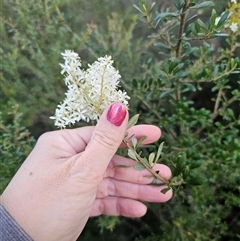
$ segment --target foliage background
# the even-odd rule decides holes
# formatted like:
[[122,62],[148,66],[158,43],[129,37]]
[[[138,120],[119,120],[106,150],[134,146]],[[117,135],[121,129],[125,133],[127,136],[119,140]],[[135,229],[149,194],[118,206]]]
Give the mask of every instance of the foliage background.
[[[112,217],[102,217],[90,219],[79,240],[116,240],[120,241],[195,240],[240,240],[240,138],[239,134],[240,96],[240,77],[237,71],[239,51],[239,32],[234,34],[227,30],[230,34],[229,38],[225,37],[192,41],[196,38],[190,30],[189,40],[184,41],[182,52],[177,56],[175,48],[169,46],[162,37],[166,36],[138,20],[141,15],[132,5],[138,5],[138,1],[78,0],[21,0],[3,0],[1,5],[0,24],[1,41],[0,45],[1,57],[1,88],[1,116],[0,120],[1,146],[0,160],[1,192],[30,151],[38,137],[44,132],[55,128],[49,118],[54,112],[56,106],[64,96],[65,88],[58,63],[62,62],[60,53],[67,49],[72,49],[80,54],[84,65],[106,54],[112,56],[122,76],[122,84],[131,95],[130,114],[140,113],[140,122],[160,125],[163,133],[162,140],[166,141],[161,161],[171,166],[174,175],[186,175],[186,180],[198,181],[201,176],[208,180],[201,186],[186,185],[166,204],[148,204],[149,212],[142,219],[135,219]],[[157,1],[155,10],[162,11],[176,12],[175,1]],[[193,9],[190,15],[196,14],[207,24],[213,9],[209,8]],[[215,1],[215,8],[218,16],[227,8],[231,6],[228,0]],[[178,25],[169,30],[169,39],[174,43],[178,42]],[[168,18],[158,24],[160,30],[169,24]],[[204,33],[205,29],[199,29],[198,33]],[[190,165],[198,168],[191,170]],[[194,23],[196,18],[187,24]],[[87,123],[79,123],[80,127]]]

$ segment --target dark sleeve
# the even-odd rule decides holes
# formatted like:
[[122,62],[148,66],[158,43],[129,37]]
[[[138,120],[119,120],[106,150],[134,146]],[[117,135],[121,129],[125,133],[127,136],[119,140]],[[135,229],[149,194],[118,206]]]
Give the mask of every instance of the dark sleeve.
[[3,241],[33,241],[29,236],[17,223],[11,216],[4,207],[0,204],[0,240]]

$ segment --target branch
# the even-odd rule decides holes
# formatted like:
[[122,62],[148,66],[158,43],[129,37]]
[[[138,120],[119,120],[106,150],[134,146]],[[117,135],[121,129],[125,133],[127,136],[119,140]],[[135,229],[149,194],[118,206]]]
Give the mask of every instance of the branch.
[[220,99],[223,91],[222,92],[222,88],[220,88],[218,92],[217,98],[215,104],[214,108],[214,112],[213,113],[219,112],[218,111],[220,103]]
[[227,103],[216,112],[212,114],[211,119],[213,120],[217,118],[220,113],[225,111],[227,107],[237,100],[239,100],[240,98],[240,92],[235,96],[234,96],[230,99],[229,99]]
[[15,28],[15,25],[14,25],[2,17],[0,15],[0,20],[5,24],[12,28]]
[[178,42],[176,46],[176,57],[178,58],[180,57],[182,42],[183,38],[182,37],[183,34],[186,21],[187,12],[189,5],[189,0],[185,0],[185,3],[180,16],[180,24],[178,36]]
[[135,151],[135,149],[131,147],[131,146],[125,138],[123,141],[125,145],[126,145],[128,149],[132,150],[135,154],[139,164],[140,162],[154,177],[158,179],[162,182],[167,185],[169,184],[169,181],[167,180],[161,176],[147,164],[143,161],[142,160],[142,159],[139,154]]
[[[220,113],[224,112],[227,108],[227,107],[237,100],[239,100],[240,98],[240,92],[235,96],[234,96],[226,102],[224,106],[223,106],[211,115],[211,119],[214,120],[218,117]],[[201,131],[205,129],[204,127],[203,127],[199,129],[194,132],[193,135],[198,135]]]

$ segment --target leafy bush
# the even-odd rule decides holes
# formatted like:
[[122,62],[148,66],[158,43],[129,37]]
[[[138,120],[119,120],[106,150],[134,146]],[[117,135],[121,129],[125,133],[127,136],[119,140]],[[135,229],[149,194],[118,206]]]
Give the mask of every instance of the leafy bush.
[[[240,133],[240,85],[239,62],[239,51],[240,25],[238,15],[240,11],[240,3],[222,1],[215,9],[214,4],[221,1],[176,0],[156,4],[142,0],[138,3],[134,0],[135,10],[128,1],[54,1],[21,1],[3,0],[1,30],[3,38],[0,49],[4,60],[1,64],[1,94],[3,98],[2,111],[5,117],[10,103],[19,103],[19,112],[23,112],[25,124],[35,137],[54,126],[48,119],[65,93],[58,63],[62,62],[60,52],[70,48],[82,56],[84,64],[106,54],[111,55],[115,61],[115,65],[122,75],[122,84],[131,96],[130,105],[130,115],[140,113],[140,122],[154,124],[162,128],[161,142],[165,141],[161,162],[170,166],[175,180],[182,183],[171,201],[166,204],[148,204],[149,210],[146,216],[140,219],[113,218],[105,217],[90,219],[79,240],[133,240],[137,241],[146,240],[179,240],[183,241],[226,240],[234,241],[240,238],[239,224],[240,204]],[[1,152],[4,170],[1,174],[4,178],[4,185],[19,166],[19,161],[23,161],[32,146],[32,142],[22,139],[21,150],[17,149],[19,138],[23,130],[17,128],[13,133],[14,125],[11,119],[6,118],[3,130],[8,125],[9,132],[3,132],[3,143],[12,143],[11,148]],[[221,12],[220,5],[226,7],[232,14]],[[158,144],[148,149],[154,152]],[[143,23],[137,20],[137,13]]]
[[33,147],[35,142],[35,140],[31,135],[29,131],[23,126],[22,114],[18,110],[18,106],[14,106],[9,112],[4,114],[0,112],[0,133],[1,137],[0,142],[0,146],[1,150],[0,155],[0,190],[1,194],[5,188],[22,163],[28,155]]

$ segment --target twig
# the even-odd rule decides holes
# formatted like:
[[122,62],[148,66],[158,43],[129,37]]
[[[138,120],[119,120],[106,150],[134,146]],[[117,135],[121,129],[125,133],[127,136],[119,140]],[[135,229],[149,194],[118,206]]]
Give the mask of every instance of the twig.
[[165,184],[168,185],[169,183],[169,181],[165,179],[161,176],[148,165],[144,162],[140,160],[142,159],[139,155],[131,145],[124,139],[123,141],[125,145],[126,145],[128,149],[132,150],[135,154],[138,161],[140,163],[148,170],[149,170],[154,177],[160,180]]
[[46,0],[44,0],[44,4],[46,15],[47,20],[49,21],[50,19],[50,15],[48,9],[48,1]]
[[[229,99],[227,103],[224,103],[226,104],[211,115],[211,119],[214,120],[218,117],[220,113],[224,112],[229,105],[230,105],[235,101],[239,99],[240,99],[240,92],[235,96],[234,96],[230,99]],[[194,132],[193,135],[198,135],[201,131],[205,129],[204,127],[203,127],[199,129]]]
[[162,31],[157,30],[157,29],[153,24],[150,19],[148,15],[146,19],[146,20],[149,26],[155,30],[156,30],[156,31],[160,38],[164,40],[172,49],[173,47],[173,46],[169,39],[164,36],[161,32]]
[[0,15],[0,20],[5,24],[11,27],[11,28],[15,28],[15,25],[14,25],[2,17]]
[[219,109],[220,110],[212,114],[211,118],[212,120],[216,119],[216,118],[220,113],[225,111],[227,107],[233,103],[235,101],[239,99],[240,99],[240,92],[235,96],[234,96],[230,99],[228,101],[223,107]]
[[219,112],[218,111],[220,103],[220,101],[222,93],[222,89],[223,88],[219,89],[216,101],[214,106],[214,110],[213,113]]
[[187,12],[189,5],[189,0],[185,0],[184,6],[182,10],[182,12],[180,16],[180,24],[178,36],[178,41],[176,47],[176,57],[178,58],[180,57],[182,42],[183,38],[182,37],[183,34],[186,21]]

